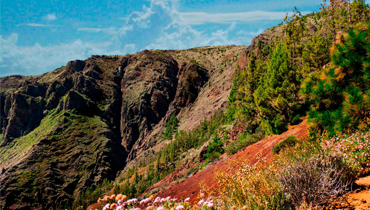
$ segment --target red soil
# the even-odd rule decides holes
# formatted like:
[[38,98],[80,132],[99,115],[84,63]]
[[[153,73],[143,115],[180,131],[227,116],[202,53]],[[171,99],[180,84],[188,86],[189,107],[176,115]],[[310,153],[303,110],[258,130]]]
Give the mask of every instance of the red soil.
[[[307,120],[305,120],[298,125],[290,126],[287,131],[279,135],[271,135],[254,144],[247,147],[235,154],[227,158],[226,153],[221,156],[223,159],[212,166],[178,183],[174,181],[174,178],[179,176],[179,174],[171,174],[166,177],[142,194],[148,193],[152,188],[160,188],[165,186],[169,186],[168,188],[158,193],[157,196],[162,197],[172,196],[172,198],[183,199],[190,197],[190,202],[193,203],[196,201],[200,191],[200,183],[204,183],[211,188],[217,187],[217,183],[213,176],[216,171],[228,171],[230,161],[241,161],[248,162],[251,164],[255,164],[259,155],[262,159],[270,160],[273,154],[272,149],[274,146],[291,135],[295,135],[300,140],[304,140],[307,136]],[[97,204],[90,205],[87,209],[96,209],[101,205]],[[143,168],[137,173],[141,174],[144,173],[148,168]],[[113,194],[112,190],[109,194]]]
[[[289,130],[280,135],[271,135],[252,145],[247,147],[241,151],[230,157],[226,159],[226,154],[222,155],[225,159],[208,168],[181,182],[172,184],[166,189],[160,192],[156,196],[165,197],[169,196],[180,199],[185,199],[186,197],[190,197],[190,202],[193,203],[197,198],[199,194],[200,190],[200,183],[204,182],[208,187],[213,188],[217,185],[216,181],[214,178],[214,173],[217,171],[224,171],[228,170],[229,166],[229,162],[233,160],[249,162],[251,164],[257,163],[257,155],[264,159],[269,160],[273,154],[272,151],[273,146],[274,146],[286,138],[291,135],[295,135],[298,139],[302,140],[307,137],[307,119],[298,125],[289,127]],[[159,186],[163,183],[168,183],[169,179],[171,175],[170,175],[155,185]]]
[[330,209],[338,209],[359,210],[370,210],[370,176],[369,176],[358,179],[356,183],[362,187],[348,194],[341,198],[336,199],[331,205],[332,205]]

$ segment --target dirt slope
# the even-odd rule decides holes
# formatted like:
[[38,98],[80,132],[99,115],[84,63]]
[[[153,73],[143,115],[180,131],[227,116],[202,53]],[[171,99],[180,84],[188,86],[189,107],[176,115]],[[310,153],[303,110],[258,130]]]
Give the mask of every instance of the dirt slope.
[[369,176],[358,179],[356,182],[361,188],[356,190],[355,191],[350,193],[343,198],[337,199],[334,203],[332,207],[332,209],[340,209],[361,210],[370,210],[370,176]]
[[[289,130],[280,135],[271,135],[252,145],[247,147],[241,151],[234,155],[226,159],[226,154],[222,155],[225,159],[208,168],[181,182],[177,183],[170,184],[168,188],[158,194],[158,196],[163,197],[169,196],[174,197],[179,199],[183,199],[190,196],[190,201],[194,202],[199,194],[200,188],[199,184],[203,182],[210,187],[216,187],[217,184],[213,177],[215,172],[219,170],[226,171],[229,167],[229,162],[235,160],[240,160],[248,162],[248,161],[252,164],[257,163],[257,156],[261,155],[261,158],[270,159],[272,155],[272,148],[281,141],[291,135],[296,135],[299,140],[305,139],[307,135],[306,127],[307,129],[307,119],[298,125],[290,127]],[[154,186],[158,187],[166,185],[165,184],[169,185],[169,180],[171,180],[171,174]]]

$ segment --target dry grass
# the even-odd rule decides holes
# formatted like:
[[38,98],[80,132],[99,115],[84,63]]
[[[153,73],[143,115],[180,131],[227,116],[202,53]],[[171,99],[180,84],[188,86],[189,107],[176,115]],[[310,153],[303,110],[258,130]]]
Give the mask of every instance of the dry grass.
[[332,151],[324,148],[320,145],[321,139],[316,142],[302,142],[294,147],[285,149],[271,161],[267,163],[263,160],[259,160],[254,166],[247,163],[239,162],[232,163],[228,172],[217,172],[214,177],[218,182],[218,187],[210,193],[217,198],[217,207],[223,209],[228,209],[233,206],[245,209],[314,209],[319,207],[326,206],[329,199],[340,196],[351,189],[357,174],[359,174],[359,163],[352,159],[348,159],[348,156],[336,154]]

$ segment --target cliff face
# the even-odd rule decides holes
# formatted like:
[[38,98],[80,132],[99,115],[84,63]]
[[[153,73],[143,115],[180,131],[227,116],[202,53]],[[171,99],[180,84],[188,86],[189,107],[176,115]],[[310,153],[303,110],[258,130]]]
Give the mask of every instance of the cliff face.
[[5,209],[57,209],[71,204],[87,186],[92,186],[106,178],[111,180],[116,177],[116,173],[128,166],[137,163],[163,146],[162,137],[165,123],[173,113],[179,118],[181,129],[190,129],[225,105],[232,82],[233,75],[241,52],[246,48],[241,46],[227,46],[223,47],[209,47],[178,51],[143,51],[134,55],[120,56],[94,56],[84,61],[71,61],[65,66],[42,75],[29,77],[15,76],[0,78],[0,126],[1,130],[0,153],[0,205]]

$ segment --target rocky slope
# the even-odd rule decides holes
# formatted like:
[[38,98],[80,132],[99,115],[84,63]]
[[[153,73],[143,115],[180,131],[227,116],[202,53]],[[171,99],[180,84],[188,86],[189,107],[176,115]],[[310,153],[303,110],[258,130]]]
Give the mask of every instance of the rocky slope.
[[226,104],[235,69],[238,63],[246,63],[245,58],[240,56],[247,47],[239,46],[225,46],[223,47],[206,47],[175,51],[143,51],[134,55],[120,56],[94,56],[84,61],[71,61],[67,65],[42,75],[29,77],[15,76],[0,78],[1,89],[0,94],[0,125],[1,129],[0,156],[0,184],[1,192],[0,205],[5,209],[56,209],[70,205],[87,186],[93,186],[106,178],[111,180],[115,178],[117,172],[144,159],[165,144],[162,140],[164,125],[173,113],[180,121],[179,128],[190,129],[196,126],[205,118],[209,117]]

